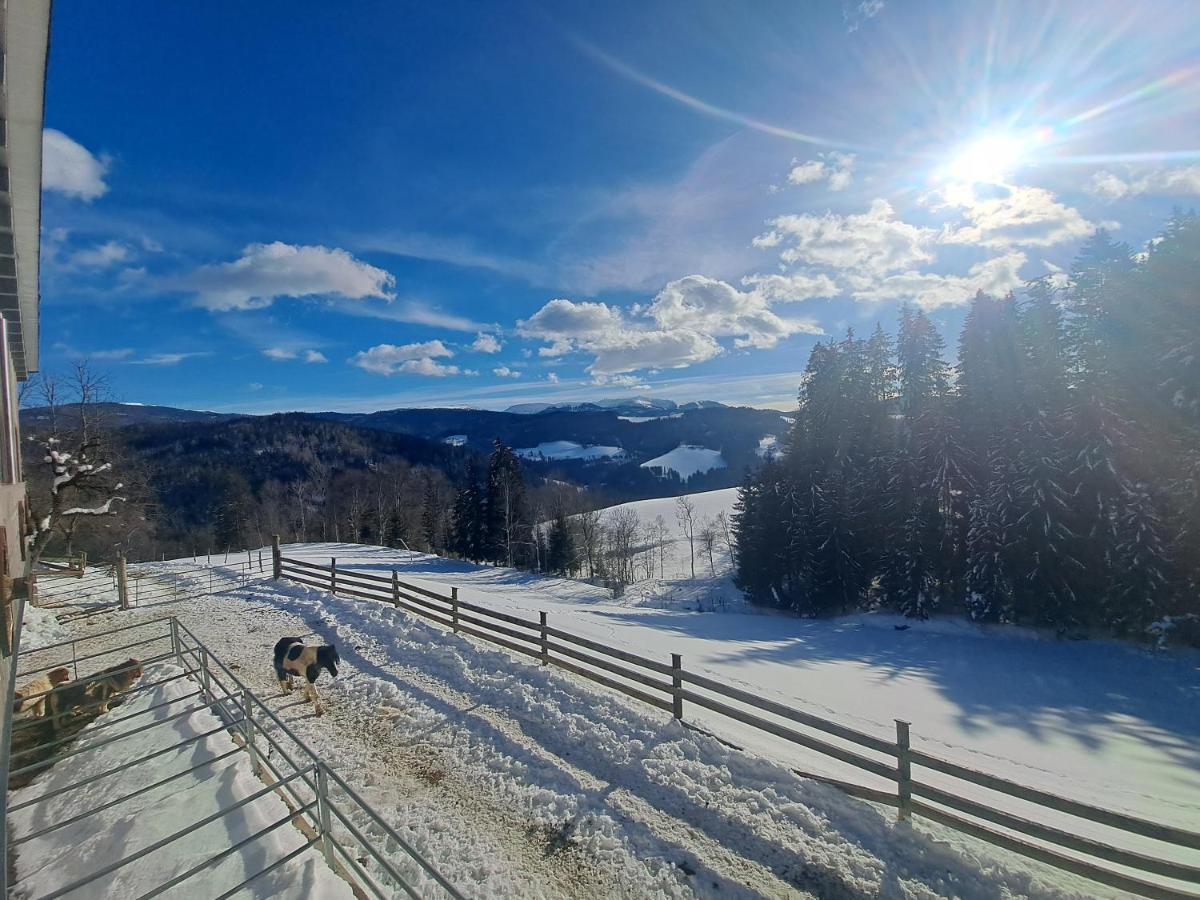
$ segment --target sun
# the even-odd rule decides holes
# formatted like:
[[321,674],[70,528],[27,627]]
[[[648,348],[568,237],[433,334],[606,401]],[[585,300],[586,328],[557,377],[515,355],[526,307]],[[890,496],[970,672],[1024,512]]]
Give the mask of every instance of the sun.
[[967,184],[1001,184],[1026,160],[1034,142],[1033,138],[1007,133],[996,133],[980,137],[962,147],[943,167],[940,174],[944,180]]

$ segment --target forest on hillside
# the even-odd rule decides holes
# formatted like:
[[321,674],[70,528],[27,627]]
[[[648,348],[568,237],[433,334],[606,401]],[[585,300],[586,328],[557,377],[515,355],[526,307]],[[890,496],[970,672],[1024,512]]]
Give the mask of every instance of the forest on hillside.
[[746,477],[734,522],[738,582],[755,602],[814,615],[882,607],[920,618],[943,612],[965,613],[975,620],[1051,626],[1064,634],[1102,631],[1130,636],[1173,629],[1200,635],[1200,216],[1178,213],[1140,254],[1099,231],[1083,246],[1068,277],[1048,277],[1029,284],[1020,296],[975,296],[959,336],[956,365],[945,362],[943,340],[925,312],[905,306],[895,338],[878,327],[866,339],[851,333],[813,348],[799,391],[799,410],[782,456]]

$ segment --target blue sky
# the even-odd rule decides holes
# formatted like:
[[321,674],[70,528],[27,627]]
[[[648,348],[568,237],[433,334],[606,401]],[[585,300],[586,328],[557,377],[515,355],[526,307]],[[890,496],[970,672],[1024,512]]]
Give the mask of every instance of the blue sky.
[[927,308],[953,341],[968,297],[1060,271],[1097,226],[1138,247],[1152,237],[1174,206],[1193,207],[1200,192],[1200,18],[1189,3],[830,1],[824,2],[392,3],[112,3],[55,5],[47,92],[43,240],[43,370],[54,371],[85,355],[106,371],[125,401],[252,412],[298,409],[366,410],[407,405],[506,406],[512,402],[637,394],[789,407],[810,347],[824,336],[891,323],[905,299]]

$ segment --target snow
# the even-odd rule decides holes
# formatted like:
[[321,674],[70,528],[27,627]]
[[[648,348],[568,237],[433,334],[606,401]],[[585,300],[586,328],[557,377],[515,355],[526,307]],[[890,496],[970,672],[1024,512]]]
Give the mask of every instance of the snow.
[[675,419],[683,417],[683,413],[672,413],[670,414],[647,416],[638,416],[618,415],[617,419],[633,423],[638,424],[666,419]]
[[58,621],[57,617],[49,610],[36,607],[26,601],[24,607],[20,646],[21,651],[32,650],[67,639],[67,631]]
[[[889,615],[863,614],[822,621],[751,613],[695,614],[693,604],[723,579],[680,579],[651,586],[673,609],[653,609],[644,586],[634,585],[619,602],[591,585],[441,559],[376,552],[370,565],[398,569],[401,577],[438,590],[455,584],[463,599],[533,619],[544,609],[555,626],[612,646],[668,661],[668,652],[682,653],[686,667],[779,702],[892,740],[896,717],[911,721],[914,746],[956,762],[1067,797],[1195,830],[1200,802],[1200,707],[1196,675],[1200,656],[1194,652],[1156,653],[1116,641],[1064,642],[1027,630],[985,626],[950,618],[919,622]],[[726,719],[695,710],[688,718],[763,756],[820,774],[885,787],[868,775]],[[1111,831],[925,772],[925,780],[999,807],[1102,840],[1114,840]],[[1118,840],[1134,849],[1188,861],[1187,851],[1126,835]],[[668,523],[674,519],[671,499],[633,503],[645,523],[657,507]],[[737,490],[711,492],[703,507],[708,516],[731,504]],[[675,572],[681,568],[677,541]]]
[[682,444],[669,452],[641,464],[641,468],[658,469],[663,476],[669,471],[675,472],[685,482],[694,475],[717,469],[726,468],[726,463],[720,452],[696,445]]
[[442,440],[442,442],[451,446],[465,446],[468,441],[468,436],[463,434],[445,436]]
[[767,459],[774,459],[779,457],[782,452],[777,435],[772,434],[767,434],[761,438],[756,449],[756,453],[759,457]]
[[583,445],[570,441],[558,440],[539,443],[536,447],[515,449],[515,454],[523,458],[550,460],[590,460],[618,458],[624,456],[625,451],[619,446]]
[[[248,755],[240,752],[19,846],[16,856],[19,891],[26,896],[42,896],[62,888],[108,864],[131,855],[263,789],[264,783],[252,774]],[[195,683],[183,678],[131,695],[127,701],[86,726],[71,749],[92,748],[49,769],[32,784],[11,794],[12,807],[216,728],[221,723],[210,711],[199,709],[168,724],[134,733],[135,729],[198,706]],[[268,793],[209,824],[190,829],[184,837],[135,860],[67,896],[138,897],[290,813],[278,796]],[[9,815],[13,837],[19,838],[56,821],[63,821],[236,748],[226,731],[218,731],[205,739],[148,760],[121,775],[106,777]],[[234,887],[305,842],[300,832],[287,823],[175,887],[166,897],[215,896]],[[241,896],[284,898],[352,898],[349,886],[329,870],[317,849],[309,849],[288,863],[255,881]],[[173,665],[149,666],[141,682],[162,681],[183,671]],[[129,736],[101,745],[122,732]],[[160,706],[148,715],[132,715]]]
[[[220,656],[243,664],[248,683],[264,697],[272,690],[261,656],[276,635],[309,631],[337,642],[346,666],[338,680],[320,685],[329,711],[322,719],[287,718],[390,821],[405,823],[420,849],[468,894],[483,896],[751,896],[801,891],[820,896],[1113,896],[1117,892],[1032,863],[925,821],[896,827],[892,813],[793,774],[793,768],[886,788],[872,776],[687,704],[685,719],[747,749],[742,753],[674,725],[667,716],[570,676],[441,629],[385,606],[266,580],[175,609]],[[1061,642],[1027,631],[942,619],[918,622],[876,613],[813,621],[769,614],[692,612],[706,591],[729,591],[727,558],[709,575],[706,559],[690,577],[671,498],[632,503],[644,524],[662,514],[674,538],[666,577],[634,586],[620,601],[590,584],[400,551],[342,543],[285,546],[285,555],[377,575],[395,569],[406,580],[438,591],[456,585],[461,599],[534,620],[544,610],[554,627],[666,662],[677,651],[687,668],[772,700],[891,739],[896,717],[910,720],[915,747],[969,766],[1089,803],[1193,829],[1200,804],[1200,707],[1196,688],[1200,653],[1155,653],[1115,642]],[[955,790],[1039,821],[1111,841],[1114,835],[1069,817],[955,783]],[[697,518],[729,511],[737,492],[731,489],[693,495]],[[1124,846],[1197,864],[1196,853],[1121,836]],[[940,776],[921,770],[924,779],[941,787]]]
[[[317,720],[286,703],[276,707],[314,749],[327,759],[468,897],[752,897],[757,896],[936,897],[1097,897],[1090,885],[969,841],[952,841],[937,827],[897,825],[892,813],[849,798],[758,755],[734,751],[710,737],[682,728],[668,716],[568,675],[436,627],[383,604],[359,601],[291,584],[265,581],[210,598],[201,610],[187,608],[189,626],[204,629],[220,657],[240,663],[251,686],[265,695],[271,679],[261,655],[276,635],[309,628],[339,646],[344,665],[338,680],[320,683],[328,713]],[[352,544],[285,546],[286,555],[320,560],[332,554],[348,567],[371,572],[396,565],[487,576],[516,591],[522,583],[552,594],[568,584],[411,554]]]

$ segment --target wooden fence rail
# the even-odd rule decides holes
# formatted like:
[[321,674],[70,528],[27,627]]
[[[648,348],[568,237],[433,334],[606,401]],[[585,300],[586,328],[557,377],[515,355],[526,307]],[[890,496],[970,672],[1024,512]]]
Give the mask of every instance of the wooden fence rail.
[[[1124,891],[1152,898],[1200,900],[1200,892],[1137,877],[1140,872],[1200,886],[1200,866],[1136,851],[1037,822],[921,780],[912,770],[923,769],[1103,826],[1116,832],[1200,851],[1200,832],[1166,825],[1062,797],[934,756],[910,746],[908,722],[896,720],[896,740],[889,740],[775,702],[683,668],[680,656],[674,653],[669,664],[591,640],[549,625],[544,612],[534,621],[459,600],[457,587],[444,594],[400,580],[395,569],[385,576],[339,568],[335,558],[327,566],[283,556],[276,543],[273,564],[277,576],[349,597],[384,602],[463,634],[470,635],[575,674],[683,719],[684,703],[692,704],[894,783],[894,793],[822,776],[813,776],[855,796],[896,806],[902,819],[915,814],[1009,850]],[[1111,862],[1134,873],[1098,865],[1097,861]],[[1079,855],[1067,855],[1046,844],[1056,845]],[[824,734],[820,737],[798,729],[796,725]]]

